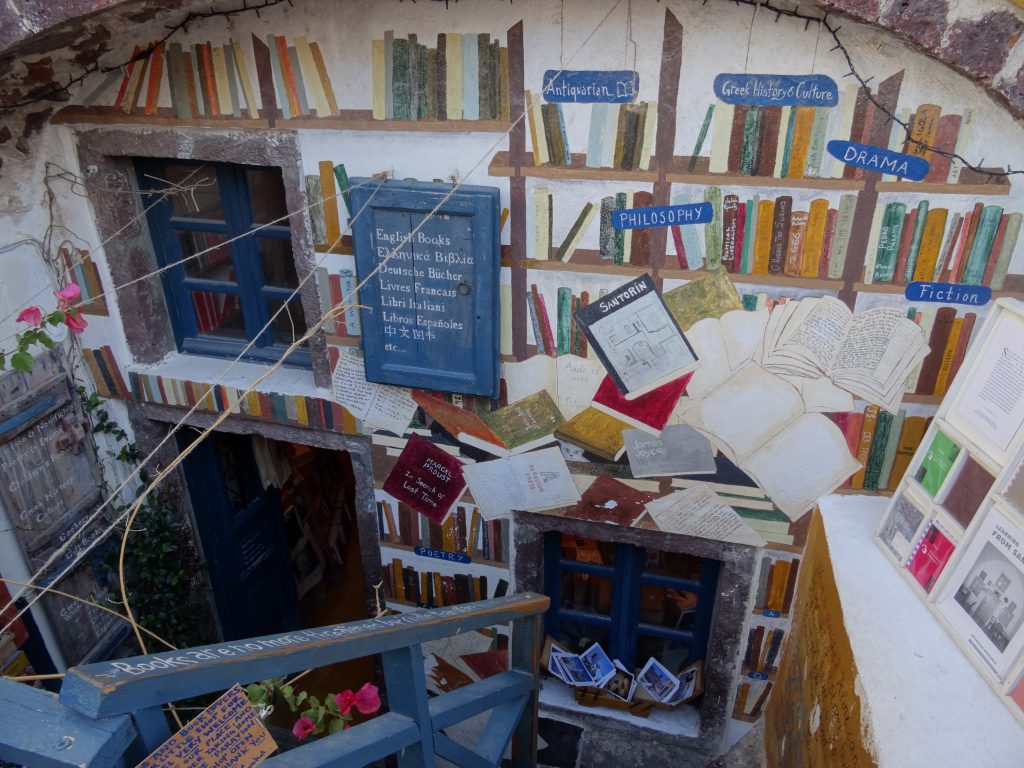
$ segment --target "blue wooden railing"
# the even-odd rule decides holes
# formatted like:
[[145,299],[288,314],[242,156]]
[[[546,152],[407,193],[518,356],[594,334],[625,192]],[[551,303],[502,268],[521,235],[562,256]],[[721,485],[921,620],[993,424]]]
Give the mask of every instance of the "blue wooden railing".
[[[535,765],[537,708],[538,662],[541,651],[541,623],[549,598],[529,593],[507,597],[239,641],[80,666],[67,671],[58,697],[20,683],[0,679],[0,759],[35,768],[83,766],[90,768],[134,765],[171,736],[163,708],[169,702],[227,689],[232,686],[380,653],[385,680],[388,711],[364,723],[272,757],[263,764],[269,768],[355,768],[394,754],[401,768],[431,767],[439,756],[466,768],[496,767],[512,743],[513,764],[518,768]],[[421,644],[464,632],[511,622],[510,670],[430,699],[427,694]],[[463,745],[445,735],[444,728],[491,710],[475,746]]]

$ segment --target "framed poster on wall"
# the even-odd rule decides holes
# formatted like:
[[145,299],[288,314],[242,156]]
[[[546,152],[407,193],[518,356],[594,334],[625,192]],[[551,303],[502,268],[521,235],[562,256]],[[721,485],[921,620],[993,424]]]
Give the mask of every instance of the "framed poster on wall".
[[353,239],[359,283],[365,374],[368,381],[496,398],[499,384],[499,343],[500,201],[498,188],[463,186],[453,193],[450,184],[398,181],[376,184],[370,179],[353,178],[351,192],[351,210],[357,213],[353,226]]

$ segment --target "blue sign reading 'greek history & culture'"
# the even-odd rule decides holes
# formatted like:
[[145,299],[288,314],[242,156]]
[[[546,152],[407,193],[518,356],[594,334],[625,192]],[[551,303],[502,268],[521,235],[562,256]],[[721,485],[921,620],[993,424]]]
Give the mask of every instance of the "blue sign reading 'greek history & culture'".
[[912,282],[905,287],[905,296],[908,300],[950,304],[958,304],[972,306],[984,306],[992,299],[992,291],[989,286],[926,282]]
[[723,73],[716,76],[713,87],[716,97],[728,104],[766,106],[835,106],[838,102],[838,86],[830,77],[823,75],[788,75],[766,74]]
[[921,157],[868,145],[839,140],[830,140],[826,146],[828,152],[835,158],[849,165],[900,177],[910,181],[919,181],[924,179],[929,171],[929,162]]
[[713,217],[713,210],[711,202],[702,203],[640,208],[613,211],[612,222],[614,229],[629,229],[709,223]]
[[630,70],[612,71],[594,71],[590,70],[572,71],[547,70],[543,78],[543,96],[547,102],[580,103],[627,103],[636,100],[639,88],[639,73]]

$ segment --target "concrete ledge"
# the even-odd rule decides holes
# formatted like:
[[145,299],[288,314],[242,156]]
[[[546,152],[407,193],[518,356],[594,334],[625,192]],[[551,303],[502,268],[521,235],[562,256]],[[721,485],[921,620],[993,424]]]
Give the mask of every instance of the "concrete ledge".
[[837,495],[822,498],[820,508],[846,630],[860,676],[863,719],[873,738],[873,750],[880,768],[941,768],[948,767],[997,768],[1020,764],[1024,750],[1024,731],[923,603],[916,596],[874,543],[874,533],[888,504],[888,498]]

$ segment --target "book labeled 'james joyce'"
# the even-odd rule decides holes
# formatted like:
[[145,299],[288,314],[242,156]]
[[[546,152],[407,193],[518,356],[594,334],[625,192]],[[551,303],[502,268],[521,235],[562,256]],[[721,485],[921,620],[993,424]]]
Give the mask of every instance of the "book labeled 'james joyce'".
[[575,319],[617,386],[627,400],[632,400],[696,368],[698,358],[659,294],[651,277],[644,274],[575,312]]

